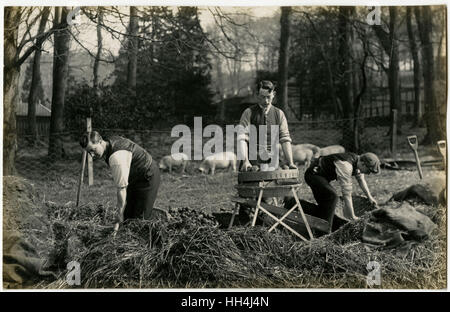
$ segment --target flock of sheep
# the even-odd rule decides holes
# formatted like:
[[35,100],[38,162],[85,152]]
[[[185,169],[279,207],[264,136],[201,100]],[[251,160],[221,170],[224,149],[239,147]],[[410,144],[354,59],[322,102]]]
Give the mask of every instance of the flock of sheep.
[[[333,145],[322,148],[320,148],[314,144],[304,144],[292,145],[293,159],[297,166],[303,164],[307,168],[310,166],[311,159],[332,154],[345,152],[344,147],[337,145]],[[213,175],[216,169],[230,169],[234,172],[236,172],[238,168],[238,162],[236,154],[233,152],[222,152],[211,155],[205,158],[197,169],[200,172]],[[173,169],[180,169],[183,174],[185,171],[186,167],[189,162],[189,157],[183,153],[176,153],[174,154],[165,156],[160,160],[159,167],[162,170],[167,170],[171,173]],[[281,147],[280,150],[280,165],[284,163],[284,157]]]

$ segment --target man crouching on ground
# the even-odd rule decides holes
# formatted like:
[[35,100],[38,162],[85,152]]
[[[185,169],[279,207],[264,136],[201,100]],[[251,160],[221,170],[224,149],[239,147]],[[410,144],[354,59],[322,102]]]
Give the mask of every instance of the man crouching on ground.
[[312,190],[313,194],[318,206],[317,216],[326,220],[330,223],[330,230],[336,206],[339,198],[335,189],[330,185],[330,181],[337,180],[341,187],[344,203],[344,217],[351,220],[359,219],[354,212],[352,197],[352,175],[356,178],[360,187],[368,198],[371,204],[376,206],[377,202],[372,196],[363,175],[372,173],[376,174],[380,174],[380,161],[376,155],[372,153],[367,153],[360,155],[349,152],[345,153],[334,154],[320,157],[312,163],[305,173],[305,180]]
[[112,176],[117,189],[117,212],[114,227],[114,233],[118,231],[120,223],[127,219],[134,218],[141,218],[148,219],[150,218],[160,183],[160,175],[158,164],[153,160],[151,155],[144,149],[130,140],[119,136],[113,136],[103,139],[98,132],[94,131],[90,133],[85,133],[80,139],[80,145],[84,149],[95,159],[103,158],[111,170]]

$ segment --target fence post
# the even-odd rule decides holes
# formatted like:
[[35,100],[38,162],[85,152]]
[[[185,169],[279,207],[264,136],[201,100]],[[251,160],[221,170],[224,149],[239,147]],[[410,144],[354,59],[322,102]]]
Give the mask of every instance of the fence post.
[[391,136],[391,154],[395,162],[396,159],[397,153],[397,151],[396,153],[397,147],[397,109],[392,109],[392,120],[391,129],[392,129]]
[[226,96],[227,95],[223,94],[222,97],[220,104],[219,111],[220,109],[219,116],[220,114],[219,119],[223,125],[225,122],[226,108],[225,104]]
[[[89,154],[87,155],[88,171],[88,185],[92,187],[94,179],[93,174],[93,160],[91,155]],[[87,128],[87,132],[91,132],[92,130],[92,122],[90,117],[89,116],[86,120]]]

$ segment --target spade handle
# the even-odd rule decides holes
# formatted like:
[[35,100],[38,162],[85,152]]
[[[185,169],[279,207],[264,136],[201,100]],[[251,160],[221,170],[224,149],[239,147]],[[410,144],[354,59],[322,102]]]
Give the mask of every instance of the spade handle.
[[417,150],[418,148],[418,143],[417,136],[415,135],[411,136],[408,136],[407,139],[408,143],[413,151],[414,153],[416,164],[419,173],[420,179],[423,179],[423,174]]

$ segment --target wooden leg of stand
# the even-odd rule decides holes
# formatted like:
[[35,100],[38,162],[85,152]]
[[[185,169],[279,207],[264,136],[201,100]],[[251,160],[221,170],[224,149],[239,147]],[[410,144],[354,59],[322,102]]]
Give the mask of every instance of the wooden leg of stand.
[[311,230],[307,219],[304,213],[297,195],[294,188],[292,188],[292,192],[296,201],[299,210],[303,220],[304,220],[305,224],[306,227],[309,235],[312,240],[314,237]]
[[304,237],[289,226],[283,222],[279,220],[276,216],[272,214],[268,211],[262,207],[260,207],[261,211],[262,211],[268,215],[273,219],[276,221],[279,221],[280,225],[284,226],[287,229],[300,238],[306,241],[308,240],[305,238]]
[[295,205],[293,206],[295,207],[293,207],[284,215],[274,224],[272,226],[269,230],[269,232],[270,232],[276,228],[289,214],[297,208],[297,204]]
[[239,208],[239,203],[236,203],[234,208],[230,222],[228,228],[228,230],[231,229],[231,228],[233,225],[235,217],[238,212]]
[[263,191],[261,188],[258,198],[257,203],[255,208],[255,212],[253,217],[252,226],[254,227],[256,223],[256,221],[260,207],[261,202],[262,198]]

